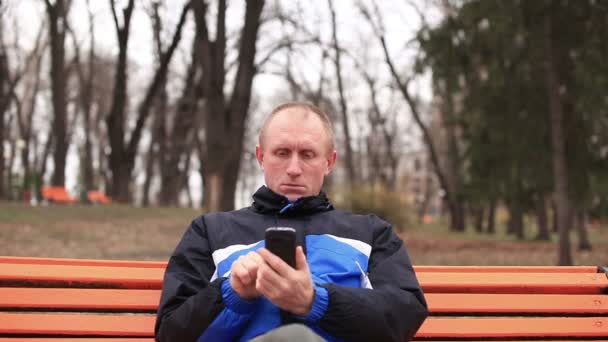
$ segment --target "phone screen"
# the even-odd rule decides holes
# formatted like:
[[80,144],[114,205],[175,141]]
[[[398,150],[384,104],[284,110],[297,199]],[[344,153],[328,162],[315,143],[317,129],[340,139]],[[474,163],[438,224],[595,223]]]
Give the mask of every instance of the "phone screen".
[[293,268],[295,268],[295,259],[296,237],[295,229],[288,227],[271,227],[266,229],[265,234],[265,241],[266,247],[269,251],[278,256],[289,265]]

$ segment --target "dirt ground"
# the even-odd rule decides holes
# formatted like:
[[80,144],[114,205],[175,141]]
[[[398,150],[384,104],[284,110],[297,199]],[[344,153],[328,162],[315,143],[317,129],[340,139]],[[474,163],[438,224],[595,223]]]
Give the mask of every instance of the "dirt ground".
[[[166,260],[169,256],[189,223],[200,212],[190,209],[148,209],[113,206],[105,207],[78,206],[68,207],[31,207],[0,204],[0,255],[53,257],[153,260]],[[489,237],[479,238],[468,234],[462,235],[450,233],[436,227],[432,230],[424,226],[412,227],[401,234],[413,263],[417,265],[555,265],[557,258],[556,242],[515,241]],[[575,265],[608,265],[608,232],[604,229],[592,232],[593,251],[576,251],[576,239],[572,240]]]

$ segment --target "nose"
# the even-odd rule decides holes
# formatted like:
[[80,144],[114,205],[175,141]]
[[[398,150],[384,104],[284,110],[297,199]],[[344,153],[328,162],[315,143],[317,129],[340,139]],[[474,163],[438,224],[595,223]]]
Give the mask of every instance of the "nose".
[[286,172],[290,177],[294,177],[299,176],[302,172],[302,171],[299,158],[297,154],[295,154],[290,158],[289,163]]

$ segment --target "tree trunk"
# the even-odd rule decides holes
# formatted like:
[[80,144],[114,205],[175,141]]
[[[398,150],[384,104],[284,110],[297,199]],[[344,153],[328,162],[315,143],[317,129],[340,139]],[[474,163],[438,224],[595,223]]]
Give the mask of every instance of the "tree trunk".
[[[8,108],[10,102],[9,83],[9,76],[8,59],[5,53],[3,44],[0,44],[0,199],[6,198],[5,181],[5,151],[4,153],[5,114]],[[2,24],[0,21],[0,32],[2,29]]]
[[[13,177],[14,175],[12,171],[16,155],[16,150],[17,144],[13,139],[9,146],[10,150],[9,151],[9,157],[7,165],[6,182],[7,199],[14,200],[15,198],[14,194],[15,194],[14,190]],[[10,118],[8,122],[8,127],[12,126]],[[11,138],[9,133],[8,139]]]
[[452,201],[448,200],[447,203],[450,214],[450,218],[449,225],[451,231],[461,232],[465,231],[466,224],[465,213],[463,206],[459,203],[453,200]]
[[540,194],[536,200],[536,212],[537,220],[538,234],[534,240],[546,241],[550,241],[550,236],[548,222],[547,212],[546,205],[546,201],[544,195]]
[[109,165],[111,172],[111,178],[112,182],[109,188],[111,196],[115,201],[122,202],[129,202],[131,197],[129,189],[130,179],[130,168],[125,154],[124,130],[127,90],[127,52],[130,28],[130,20],[134,5],[134,0],[129,0],[128,4],[123,10],[123,25],[121,26],[118,22],[114,1],[111,2],[111,7],[114,19],[118,42],[118,53],[114,78],[114,83],[111,108],[109,114],[106,118],[107,131],[111,149],[109,156]]
[[564,86],[561,81],[558,73],[560,69],[556,62],[559,53],[568,53],[560,51],[556,44],[559,40],[559,37],[555,37],[555,23],[551,9],[544,19],[545,31],[545,35],[544,39],[546,56],[545,57],[545,79],[550,112],[551,139],[553,172],[557,218],[557,226],[559,233],[559,249],[558,264],[564,266],[573,264],[569,234],[569,222],[568,217],[570,206],[568,195],[568,174],[566,162],[565,147],[565,137],[563,124],[564,118],[560,89]]
[[473,216],[474,224],[475,231],[478,233],[482,233],[483,231],[483,227],[485,210],[484,210],[483,206],[479,206],[474,208],[473,208],[472,212]]
[[496,199],[491,199],[488,211],[487,222],[485,231],[489,234],[495,234],[495,216],[497,203]]
[[174,206],[178,205],[178,199],[181,188],[179,180],[182,173],[187,171],[184,167],[194,146],[194,135],[198,133],[199,120],[197,120],[197,116],[199,109],[198,101],[203,97],[201,81],[201,75],[202,71],[197,52],[197,38],[194,39],[192,59],[177,108],[172,131],[166,145],[167,150],[164,154],[161,181],[161,185],[160,204],[167,206]]
[[577,219],[575,224],[577,229],[578,241],[578,251],[588,251],[592,250],[592,246],[589,240],[587,228],[587,216],[583,210],[577,212],[573,216]]
[[152,129],[152,140],[149,147],[146,160],[145,173],[145,179],[144,183],[142,187],[142,206],[147,208],[150,204],[150,194],[152,181],[154,177],[154,167],[156,163],[157,165],[158,154],[155,150],[156,146],[156,140],[158,136],[158,127],[156,121]]
[[51,53],[51,65],[50,72],[52,99],[53,119],[50,134],[55,135],[53,153],[54,169],[51,184],[58,186],[65,186],[65,170],[68,145],[67,128],[67,101],[66,94],[67,76],[65,72],[65,40],[67,25],[67,9],[63,0],[56,0],[54,5],[50,4],[50,0],[46,0],[46,8],[49,20],[49,34]]
[[17,120],[20,136],[25,143],[21,153],[21,159],[24,177],[23,182],[23,190],[27,191],[33,188],[37,194],[42,182],[42,175],[37,174],[35,170],[35,165],[30,159],[31,150],[36,151],[32,135],[33,123],[34,114],[36,110],[36,106],[41,82],[41,76],[42,62],[44,54],[44,50],[42,40],[44,30],[41,26],[32,54],[28,58],[28,65],[30,58],[35,59],[33,84],[31,86],[28,84],[24,93],[24,101],[27,105],[22,106],[18,112]]
[[460,152],[454,118],[455,106],[454,108],[453,93],[452,88],[448,88],[445,95],[445,99],[442,106],[442,123],[446,133],[447,152],[444,156],[445,160],[445,171],[447,186],[451,193],[452,202],[451,206],[455,211],[450,210],[450,215],[455,216],[450,222],[450,231],[463,232],[466,228],[466,219],[464,205],[461,194],[462,184],[461,174],[459,165],[460,163]]
[[[422,223],[427,212],[430,203],[432,198],[432,184],[433,184],[431,176],[428,173],[428,165],[424,166],[423,179],[424,184],[423,189],[423,198],[417,210],[417,214],[419,223]],[[440,217],[440,212],[436,214]],[[428,164],[428,161],[424,163],[424,164]],[[396,177],[396,171],[395,174]]]
[[[342,127],[344,135],[345,161],[345,166],[348,177],[346,187],[346,189],[351,189],[353,185],[357,182],[356,170],[351,143],[351,138],[349,120],[348,110],[343,83],[341,61],[341,52],[337,36],[336,13],[334,9],[332,0],[328,0],[331,15],[332,31],[332,43],[334,51],[334,65],[336,73],[336,77],[338,86],[338,90],[340,101],[340,106]],[[352,196],[348,196],[349,199]]]
[[88,59],[88,66],[86,82],[82,86],[84,90],[82,95],[83,119],[85,134],[85,140],[83,150],[83,169],[83,187],[87,190],[91,190],[95,188],[94,179],[93,157],[91,137],[93,127],[91,122],[94,80],[94,63],[96,58],[95,51],[94,16],[90,8],[89,0],[87,0],[87,4],[89,23],[89,27],[90,43]]
[[148,117],[158,91],[165,82],[169,64],[181,38],[181,34],[190,6],[190,2],[184,6],[170,45],[167,50],[162,54],[162,58],[143,99],[138,108],[136,122],[129,141],[125,143],[124,128],[124,118],[126,102],[126,72],[127,50],[130,22],[134,1],[130,0],[124,11],[124,25],[120,27],[115,11],[114,2],[111,3],[119,42],[119,53],[115,79],[114,100],[111,112],[107,119],[109,136],[112,149],[109,159],[112,172],[112,194],[118,202],[130,202],[132,193],[129,189],[130,182],[138,147],[147,117]]
[[518,240],[524,240],[524,231],[523,214],[521,206],[517,200],[513,200],[515,201],[510,202],[508,206],[509,215],[508,224],[508,232],[515,235]]
[[[153,120],[151,130],[152,135],[147,154],[145,165],[145,180],[142,189],[142,206],[146,207],[150,205],[151,186],[154,176],[156,170],[160,171],[161,179],[164,173],[163,171],[162,162],[166,155],[166,130],[166,126],[168,114],[168,97],[165,80],[160,86],[159,94],[153,105]],[[153,32],[157,67],[162,61],[162,56],[164,48],[161,36],[162,34],[162,22],[159,12],[160,3],[155,1],[152,5],[152,11],[150,15],[152,22],[152,28]]]
[[54,137],[53,135],[49,135],[43,147],[42,153],[39,162],[38,168],[39,172],[38,172],[41,177],[42,177],[46,174],[47,161],[49,157],[51,149],[54,144]]
[[554,198],[552,198],[551,203],[551,231],[554,233],[558,233],[558,220],[556,203]]
[[207,9],[205,4],[195,3],[195,13],[197,28],[202,38],[201,59],[203,67],[203,91],[206,99],[204,108],[205,130],[205,159],[201,160],[204,166],[204,205],[207,211],[225,211],[234,209],[236,183],[240,166],[246,120],[250,103],[252,82],[256,72],[255,64],[256,44],[262,9],[265,2],[261,0],[246,1],[245,22],[241,31],[237,69],[230,101],[226,100],[224,93],[226,33],[225,26],[226,4],[224,0],[218,1],[216,41],[210,42],[205,16]]

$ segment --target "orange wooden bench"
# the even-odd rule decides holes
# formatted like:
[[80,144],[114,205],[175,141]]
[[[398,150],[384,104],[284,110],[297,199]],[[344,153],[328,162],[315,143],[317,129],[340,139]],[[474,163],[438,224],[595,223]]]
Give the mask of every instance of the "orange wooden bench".
[[93,190],[87,192],[87,198],[91,203],[98,204],[109,204],[112,202],[110,197],[109,197],[104,193],[100,191]]
[[[445,341],[560,341],[583,340],[608,341],[608,279],[605,268],[591,267],[462,267],[418,266],[416,271],[427,298],[431,314],[416,335],[416,340]],[[125,341],[153,341],[153,331],[165,262],[151,262],[0,257],[0,342],[15,341]]]
[[71,197],[68,193],[64,187],[58,186],[43,186],[41,190],[42,198],[47,201],[53,203],[60,203],[67,204],[74,203],[78,202],[78,199]]

